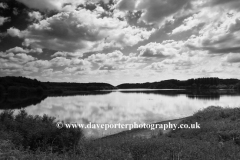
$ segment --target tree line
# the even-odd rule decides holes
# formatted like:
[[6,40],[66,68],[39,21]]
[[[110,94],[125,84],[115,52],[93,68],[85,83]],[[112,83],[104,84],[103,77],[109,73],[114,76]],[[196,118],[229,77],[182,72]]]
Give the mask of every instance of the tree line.
[[23,97],[32,95],[53,94],[62,94],[66,92],[90,91],[102,90],[106,90],[115,89],[115,87],[109,84],[105,83],[77,83],[57,82],[41,82],[35,79],[33,79],[22,77],[12,77],[8,76],[6,77],[0,77],[0,96],[2,95],[15,96],[23,96]]
[[127,83],[118,85],[117,87],[121,89],[140,88],[162,89],[239,89],[240,84],[240,80],[236,79],[222,79],[214,77],[210,77],[212,78],[202,78],[183,80],[178,80],[174,79],[166,80],[158,82],[154,82],[150,83],[149,82],[145,83],[137,83],[133,84]]

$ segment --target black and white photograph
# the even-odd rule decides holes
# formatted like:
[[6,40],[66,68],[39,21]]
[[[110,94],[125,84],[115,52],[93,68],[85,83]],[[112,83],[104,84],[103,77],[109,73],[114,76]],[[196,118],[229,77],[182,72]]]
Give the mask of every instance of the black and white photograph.
[[0,160],[240,160],[240,0],[0,0]]

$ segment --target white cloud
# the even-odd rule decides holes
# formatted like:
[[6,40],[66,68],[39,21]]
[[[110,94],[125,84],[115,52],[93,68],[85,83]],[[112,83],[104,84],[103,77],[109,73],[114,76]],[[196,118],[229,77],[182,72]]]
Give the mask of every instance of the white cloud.
[[40,12],[36,11],[31,11],[33,12],[29,12],[28,15],[30,19],[30,20],[34,20],[41,21],[39,20],[43,19],[43,17]]
[[28,50],[26,50],[20,47],[15,47],[10,49],[9,49],[5,52],[10,53],[20,53],[18,52],[24,53],[28,53]]
[[117,50],[116,51],[106,54],[100,53],[89,56],[88,59],[89,61],[98,64],[99,68],[99,70],[117,70],[132,69],[136,69],[142,66],[143,65],[145,65],[144,58],[140,57],[137,57],[136,54],[124,55],[121,51]]
[[12,27],[8,29],[7,32],[9,35],[13,37],[17,37],[21,38],[23,35],[22,33],[19,29]]
[[154,70],[162,71],[166,69],[166,67],[163,63],[159,62],[155,62],[150,65],[146,67],[145,68],[145,69],[149,69]]
[[[212,8],[209,7],[204,9],[196,15],[193,17],[197,18],[196,20],[200,22],[204,22],[204,25],[199,29],[198,34],[194,35],[191,36],[186,43],[187,44],[193,49],[202,50],[208,50],[210,54],[211,53],[222,53],[239,52],[240,50],[240,44],[239,46],[240,38],[240,22],[239,24],[240,15],[238,11],[232,10],[227,9],[218,7]],[[175,33],[177,32],[184,31],[184,29],[181,30],[181,25],[180,28],[174,29]],[[186,21],[186,26],[191,25],[192,22],[189,20],[190,21]]]
[[9,6],[5,3],[0,3],[0,8],[7,9],[8,7]]
[[121,51],[117,50],[116,51],[106,54],[101,53],[95,54],[92,55],[88,57],[88,60],[95,63],[102,64],[124,64],[128,62],[136,62],[141,58],[131,56],[127,56],[122,53]]
[[31,62],[35,60],[35,58],[29,55],[27,55],[24,53],[19,53],[14,55],[13,53],[8,53],[0,52],[0,60],[1,64],[0,65],[0,69],[5,69],[18,71],[22,69],[24,65],[25,64],[29,62]]
[[22,3],[31,8],[33,8],[38,9],[43,11],[48,10],[56,10],[61,11],[63,8],[64,4],[66,4],[70,3],[74,5],[75,6],[76,6],[85,2],[85,0],[30,0],[32,1],[26,0],[16,0]]
[[0,16],[0,27],[2,25],[6,22],[10,20],[9,18]]
[[30,62],[25,65],[25,67],[32,68],[39,68],[43,69],[51,67],[52,65],[49,61],[45,60],[36,60],[31,62]]
[[20,63],[24,63],[35,60],[35,58],[31,56],[24,53],[19,53],[15,55],[14,56],[9,58],[9,60],[14,62],[18,63],[22,64]]
[[21,47],[15,47],[10,49],[9,49],[5,52],[8,53],[42,53],[43,52],[42,49],[38,48],[32,49],[24,49]]
[[64,57],[56,57],[52,59],[51,58],[50,62],[53,66],[58,67],[64,67],[79,66],[84,66],[91,67],[91,63],[87,60],[80,59],[78,58],[74,58],[68,59]]
[[196,27],[200,25],[200,24],[209,23],[206,21],[209,21],[211,19],[212,15],[208,14],[208,12],[200,11],[201,14],[195,14],[190,17],[187,18],[182,22],[183,24],[173,30],[172,29],[172,34],[180,33],[186,31],[194,29],[194,27]]
[[82,53],[78,53],[64,52],[58,52],[54,53],[51,57],[82,57]]
[[167,41],[165,41],[161,43],[151,42],[144,46],[140,46],[137,50],[140,52],[139,56],[151,58],[155,57],[156,58],[170,58],[176,56],[178,54],[180,54],[183,46],[183,42],[180,41],[178,42],[171,40]]
[[27,31],[21,32],[14,28],[8,29],[9,35],[21,37],[24,35],[25,40],[24,45],[31,45],[38,48],[48,48],[54,50],[58,50],[70,52],[82,52],[102,50],[105,48],[115,47],[119,47],[132,46],[144,40],[148,39],[155,29],[148,31],[145,29],[134,27],[129,26],[126,21],[121,21],[116,18],[105,17],[103,18],[99,18],[97,12],[92,12],[84,9],[78,10],[80,11],[63,12],[43,20],[28,27]]
[[[114,81],[114,83],[159,80],[159,72],[161,72],[161,78],[165,79],[176,76],[181,76],[181,78],[202,76],[203,75],[226,75],[234,72],[239,71],[240,35],[240,16],[238,6],[239,1],[235,0],[228,1],[218,0],[196,0],[192,1],[186,0],[153,0],[149,1],[139,0],[114,0],[114,6],[98,4],[99,0],[84,1],[70,0],[18,0],[27,6],[36,10],[28,13],[30,25],[24,30],[20,31],[17,26],[9,28],[5,34],[23,39],[22,47],[15,47],[0,53],[0,70],[9,74],[21,73],[25,75],[44,77],[43,80],[56,80],[60,81],[67,80],[77,80],[87,82],[92,81]],[[46,55],[45,53],[40,55],[28,54],[35,53],[42,53],[43,49],[56,51],[53,55]],[[50,10],[54,10],[54,15],[50,17],[46,17],[47,14],[40,14],[44,12],[46,13]],[[76,7],[82,3],[93,3],[90,7]],[[6,21],[0,19],[0,25]]]

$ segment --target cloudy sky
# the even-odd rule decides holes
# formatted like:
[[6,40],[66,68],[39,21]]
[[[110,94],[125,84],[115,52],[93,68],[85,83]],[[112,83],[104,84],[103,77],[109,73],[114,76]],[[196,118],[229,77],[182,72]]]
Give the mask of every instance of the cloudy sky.
[[240,78],[240,0],[234,0],[0,0],[0,76],[22,76],[37,79],[43,81],[92,82],[106,82],[115,85],[128,82],[150,82],[168,79],[184,79],[202,77]]

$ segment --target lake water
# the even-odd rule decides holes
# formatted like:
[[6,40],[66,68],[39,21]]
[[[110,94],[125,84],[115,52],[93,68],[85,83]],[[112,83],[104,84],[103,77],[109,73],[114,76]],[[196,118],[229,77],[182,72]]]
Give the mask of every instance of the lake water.
[[[105,91],[99,92],[95,94],[78,95],[74,96],[52,97],[47,97],[39,103],[30,105],[24,109],[31,115],[39,115],[48,114],[46,115],[57,117],[57,119],[76,123],[87,124],[91,122],[101,124],[116,124],[120,123],[124,124],[139,123],[152,123],[167,120],[175,119],[190,116],[199,110],[210,106],[235,107],[240,107],[240,94],[234,91],[194,92],[189,92],[182,90],[151,90],[142,89],[138,90],[127,90]],[[85,131],[85,137],[99,137],[119,132],[121,129],[104,131],[100,129],[89,129]]]

